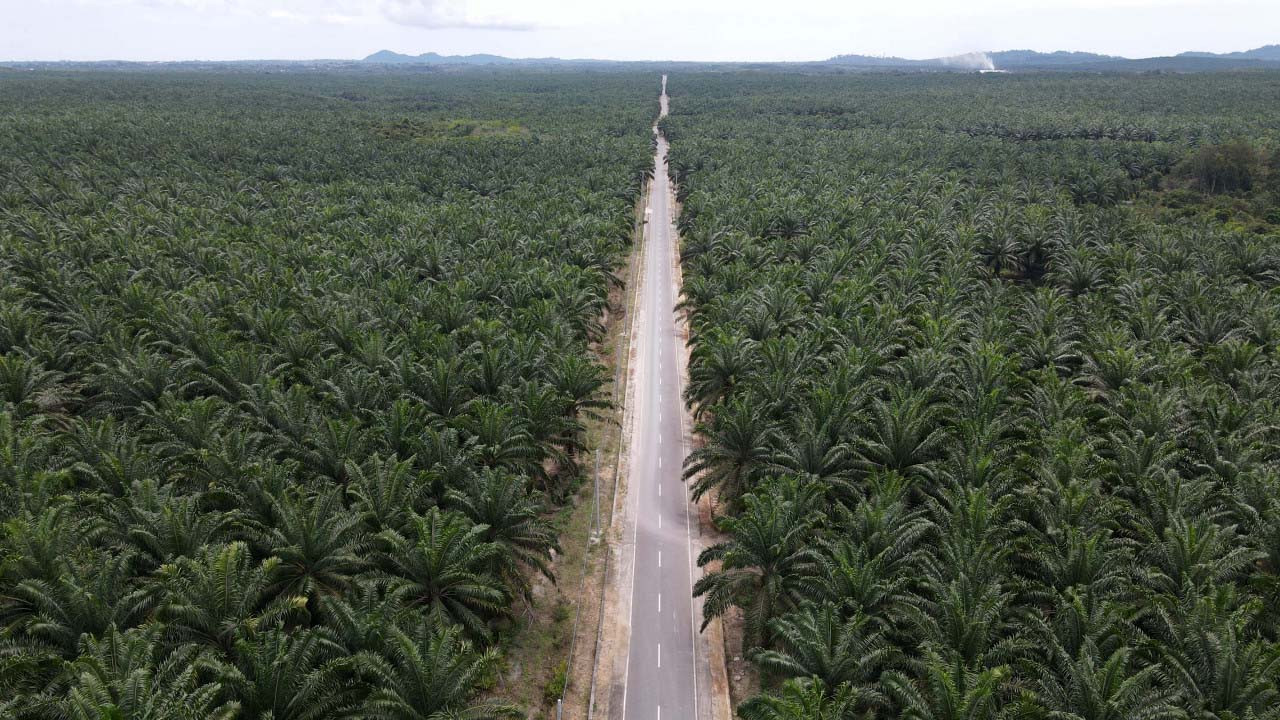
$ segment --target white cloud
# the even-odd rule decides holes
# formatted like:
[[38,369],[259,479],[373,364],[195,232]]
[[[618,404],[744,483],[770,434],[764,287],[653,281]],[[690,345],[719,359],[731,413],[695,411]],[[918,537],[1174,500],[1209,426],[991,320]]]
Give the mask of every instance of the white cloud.
[[540,26],[532,18],[522,17],[515,13],[490,10],[475,7],[479,4],[462,0],[383,0],[380,4],[380,12],[388,19],[398,24],[433,29],[458,29],[462,28],[512,30],[533,30]]
[[104,7],[124,11],[129,7],[178,12],[193,12],[212,17],[262,17],[288,21],[339,24],[385,21],[400,25],[430,29],[530,30],[549,26],[527,8],[529,4],[488,0],[77,0],[81,6]]
[[881,0],[402,0],[0,0],[0,59],[208,59],[360,57],[382,48],[417,54],[428,50],[448,54],[487,52],[516,57],[556,56],[625,59],[750,60],[814,60],[845,53],[932,57],[1015,48],[1085,50],[1138,57],[1189,50],[1236,51],[1278,41],[1280,0]]

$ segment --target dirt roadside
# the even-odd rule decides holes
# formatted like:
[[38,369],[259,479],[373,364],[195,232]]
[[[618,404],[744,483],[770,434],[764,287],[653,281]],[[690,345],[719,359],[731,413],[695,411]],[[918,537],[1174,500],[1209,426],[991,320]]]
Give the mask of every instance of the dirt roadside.
[[593,624],[597,646],[585,674],[585,682],[579,682],[578,687],[588,687],[582,714],[565,717],[610,718],[612,700],[610,689],[616,667],[620,667],[619,658],[625,659],[627,635],[623,622],[609,622],[610,618],[630,617],[630,596],[623,591],[622,582],[630,554],[624,551],[624,532],[627,507],[631,438],[635,422],[635,384],[632,377],[637,348],[635,330],[641,321],[634,310],[638,307],[637,297],[644,270],[644,255],[646,243],[645,214],[652,185],[647,181],[637,212],[637,230],[627,283],[627,329],[622,333],[625,350],[621,386],[622,403],[621,407],[619,441],[614,462],[615,484],[611,498],[608,522],[603,536],[608,560],[599,588],[599,608]]
[[[548,720],[556,718],[556,697],[563,693],[562,718],[587,718],[593,672],[596,665],[600,619],[607,574],[612,574],[612,554],[617,545],[611,526],[615,495],[625,482],[624,426],[627,405],[623,398],[629,385],[631,314],[634,279],[639,278],[644,208],[647,204],[648,185],[636,205],[632,252],[620,275],[623,286],[612,291],[604,320],[606,332],[603,340],[593,348],[599,361],[608,368],[612,381],[607,390],[615,407],[603,418],[587,422],[587,450],[581,459],[584,480],[573,501],[555,514],[562,551],[551,565],[557,583],[552,583],[539,574],[532,576],[534,603],[518,608],[518,628],[504,648],[502,667],[488,696],[526,708],[527,720]],[[595,524],[596,503],[594,495],[593,470],[599,481],[599,529]]]
[[647,181],[636,208],[632,253],[623,277],[624,288],[610,305],[620,308],[614,327],[610,328],[610,364],[615,380],[612,392],[615,409],[609,424],[609,437],[604,439],[601,478],[601,532],[595,547],[596,560],[577,600],[582,608],[577,649],[568,674],[563,718],[606,717],[608,705],[608,670],[618,653],[619,641],[610,630],[608,619],[617,616],[618,595],[616,591],[622,526],[615,521],[626,498],[629,440],[634,420],[632,370],[635,355],[636,295],[643,272],[645,210],[651,186]]

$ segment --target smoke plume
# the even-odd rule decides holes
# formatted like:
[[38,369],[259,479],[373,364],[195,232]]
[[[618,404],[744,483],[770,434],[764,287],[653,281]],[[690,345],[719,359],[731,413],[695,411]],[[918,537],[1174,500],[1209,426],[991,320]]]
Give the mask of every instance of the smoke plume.
[[982,71],[990,71],[995,70],[994,63],[988,54],[984,52],[972,52],[940,59],[943,64],[949,67],[953,67],[977,70]]

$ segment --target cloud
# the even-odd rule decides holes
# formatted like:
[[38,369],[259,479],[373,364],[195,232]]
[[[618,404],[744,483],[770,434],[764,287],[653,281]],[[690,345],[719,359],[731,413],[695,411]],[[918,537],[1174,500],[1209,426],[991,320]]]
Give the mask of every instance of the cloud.
[[476,29],[522,31],[538,29],[541,25],[528,18],[522,18],[510,13],[477,11],[473,4],[460,0],[383,0],[380,4],[380,11],[389,20],[398,24],[431,29]]
[[147,9],[225,17],[259,17],[311,23],[346,24],[389,22],[399,25],[428,29],[465,29],[521,31],[551,27],[538,17],[529,15],[528,3],[518,3],[511,0],[74,0],[82,5],[117,8],[138,7]]

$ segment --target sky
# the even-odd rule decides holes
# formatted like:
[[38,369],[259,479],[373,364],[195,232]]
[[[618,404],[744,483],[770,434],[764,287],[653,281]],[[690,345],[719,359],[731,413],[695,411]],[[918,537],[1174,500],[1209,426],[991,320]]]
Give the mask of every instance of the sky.
[[412,54],[434,51],[443,54],[493,53],[513,57],[555,57],[630,60],[761,61],[804,61],[851,53],[920,58],[1005,49],[1078,50],[1133,57],[1165,55],[1187,50],[1234,51],[1280,42],[1280,0],[817,0],[346,0],[0,0],[0,60],[207,60],[361,58],[382,48]]

